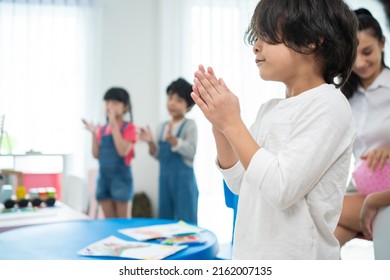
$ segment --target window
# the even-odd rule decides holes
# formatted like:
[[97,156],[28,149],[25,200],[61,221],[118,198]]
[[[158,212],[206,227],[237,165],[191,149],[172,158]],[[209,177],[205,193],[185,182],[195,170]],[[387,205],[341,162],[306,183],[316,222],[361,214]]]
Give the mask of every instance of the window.
[[89,47],[93,44],[93,4],[97,1],[46,1],[1,1],[0,7],[0,115],[4,115],[4,130],[10,139],[3,139],[3,143],[10,143],[11,147],[4,145],[0,153],[24,153],[29,150],[33,150],[45,153],[74,153],[80,155],[84,153],[80,144],[82,138],[81,121],[81,115],[84,111],[86,97],[89,90],[94,71],[91,62],[94,48]]

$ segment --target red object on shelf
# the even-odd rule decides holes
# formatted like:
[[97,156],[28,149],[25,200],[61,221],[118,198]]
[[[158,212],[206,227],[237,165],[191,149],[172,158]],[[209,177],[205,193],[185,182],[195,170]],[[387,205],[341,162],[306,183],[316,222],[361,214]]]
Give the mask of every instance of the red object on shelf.
[[62,189],[61,182],[61,173],[43,174],[39,174],[23,173],[23,183],[27,193],[29,192],[30,188],[52,187],[56,188],[56,199],[60,200],[62,196],[61,189]]

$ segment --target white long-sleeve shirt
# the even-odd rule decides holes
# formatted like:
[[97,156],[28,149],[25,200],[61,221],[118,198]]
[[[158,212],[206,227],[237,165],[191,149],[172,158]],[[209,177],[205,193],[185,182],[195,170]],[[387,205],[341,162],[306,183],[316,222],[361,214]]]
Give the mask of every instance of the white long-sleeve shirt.
[[339,219],[350,163],[353,142],[355,134],[350,107],[344,95],[332,85],[325,84],[290,98],[279,100],[274,99],[261,106],[256,119],[250,130],[253,137],[261,147],[254,155],[246,171],[239,161],[231,169],[221,170],[230,189],[239,196],[233,248],[233,259],[339,259],[339,244],[333,233]]

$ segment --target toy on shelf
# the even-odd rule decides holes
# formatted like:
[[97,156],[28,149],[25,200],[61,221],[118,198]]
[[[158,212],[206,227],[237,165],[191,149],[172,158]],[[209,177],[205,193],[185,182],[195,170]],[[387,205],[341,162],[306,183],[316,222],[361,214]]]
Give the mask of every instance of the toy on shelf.
[[17,186],[15,190],[15,196],[13,193],[13,189],[12,185],[3,185],[0,189],[0,203],[4,203],[4,208],[7,209],[34,207],[40,207],[45,206],[50,207],[55,205],[56,199],[56,189],[52,187],[31,188],[28,194],[26,193],[26,189],[23,184],[23,175],[21,172],[12,170],[1,170],[4,175],[16,175],[18,179]]
[[29,194],[21,197],[22,189],[25,187],[19,186],[19,197],[18,195],[18,191],[16,196],[10,196],[6,197],[2,197],[4,206],[7,209],[11,209],[15,207],[21,208],[32,207],[40,207],[44,206],[51,207],[55,205],[56,199],[56,193],[55,188],[51,187],[41,188],[31,188]]

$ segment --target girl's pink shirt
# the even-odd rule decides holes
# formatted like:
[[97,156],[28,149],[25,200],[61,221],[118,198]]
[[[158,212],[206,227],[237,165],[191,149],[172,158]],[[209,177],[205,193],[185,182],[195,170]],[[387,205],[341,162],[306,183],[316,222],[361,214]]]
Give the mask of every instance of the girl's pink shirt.
[[[128,123],[122,133],[122,135],[124,139],[133,143],[136,143],[137,140],[136,127],[133,123]],[[111,135],[111,128],[108,124],[104,132],[102,130],[104,126],[103,125],[99,125],[97,130],[96,133],[96,139],[100,146],[101,137],[104,136]],[[126,165],[130,166],[132,158],[134,157],[134,148],[132,148],[126,156],[124,160]],[[121,127],[122,125],[123,124],[118,125]]]

